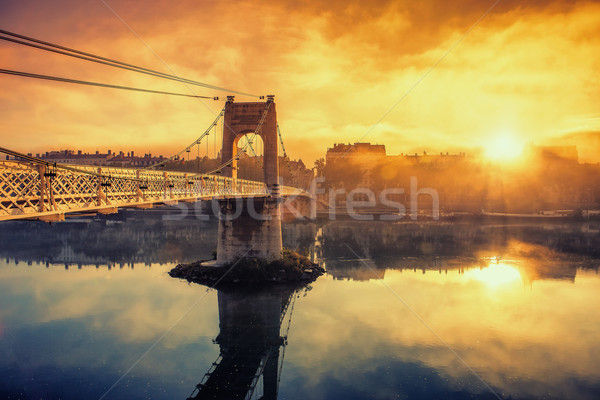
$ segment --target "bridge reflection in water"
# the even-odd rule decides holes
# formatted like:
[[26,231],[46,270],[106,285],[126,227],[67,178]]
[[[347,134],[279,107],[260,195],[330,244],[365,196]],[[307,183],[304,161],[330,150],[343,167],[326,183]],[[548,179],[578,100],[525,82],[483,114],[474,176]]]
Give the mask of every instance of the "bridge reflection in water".
[[220,332],[214,341],[220,346],[219,356],[188,399],[249,399],[253,398],[269,400],[277,399],[279,382],[295,300],[300,289],[288,287],[272,287],[267,290],[250,292],[237,290],[219,290],[218,297]]

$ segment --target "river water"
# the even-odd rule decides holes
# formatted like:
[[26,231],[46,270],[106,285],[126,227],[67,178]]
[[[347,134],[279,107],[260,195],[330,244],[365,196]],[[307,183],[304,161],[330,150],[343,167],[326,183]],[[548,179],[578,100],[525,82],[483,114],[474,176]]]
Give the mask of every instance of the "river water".
[[586,223],[528,225],[480,221],[459,223],[405,223],[342,221],[283,224],[284,246],[301,250],[329,271],[308,287],[275,289],[266,292],[238,291],[222,292],[168,277],[167,272],[178,263],[210,258],[216,243],[216,222],[164,221],[161,216],[132,215],[126,220],[82,220],[51,225],[32,222],[2,223],[0,232],[0,399],[169,399],[241,397],[295,399],[600,399],[600,236],[598,224]]

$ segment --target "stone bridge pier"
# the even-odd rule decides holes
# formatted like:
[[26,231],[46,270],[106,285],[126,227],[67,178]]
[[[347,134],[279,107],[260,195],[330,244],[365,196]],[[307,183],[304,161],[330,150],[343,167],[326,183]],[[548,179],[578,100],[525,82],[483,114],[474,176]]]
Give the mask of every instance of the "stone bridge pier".
[[220,212],[218,230],[217,265],[221,265],[232,261],[239,257],[255,257],[267,259],[280,258],[282,249],[281,218],[281,202],[279,197],[259,197],[255,198],[242,198],[223,200],[219,200],[219,208]]

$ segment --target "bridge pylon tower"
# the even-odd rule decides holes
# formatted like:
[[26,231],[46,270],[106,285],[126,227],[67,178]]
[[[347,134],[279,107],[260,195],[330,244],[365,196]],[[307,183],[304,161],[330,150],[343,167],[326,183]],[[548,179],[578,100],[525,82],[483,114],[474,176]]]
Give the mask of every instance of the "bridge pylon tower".
[[237,169],[238,141],[246,134],[258,135],[262,138],[264,147],[263,160],[264,181],[267,187],[268,194],[262,197],[230,199],[219,200],[220,212],[218,233],[217,264],[230,263],[240,256],[270,259],[281,257],[282,246],[281,225],[281,202],[279,182],[277,118],[274,96],[270,95],[265,102],[248,102],[234,103],[234,96],[228,96],[224,111],[222,163],[231,162],[231,166],[224,168],[224,175],[236,179]]
[[234,96],[228,96],[225,106],[222,151],[222,163],[232,159],[231,166],[224,169],[224,175],[233,178],[237,178],[237,162],[236,158],[238,141],[245,135],[254,133],[259,125],[260,127],[257,133],[263,141],[264,145],[263,163],[264,179],[268,189],[273,193],[277,193],[279,181],[278,150],[278,140],[276,108],[273,95],[269,95],[266,102],[234,102]]

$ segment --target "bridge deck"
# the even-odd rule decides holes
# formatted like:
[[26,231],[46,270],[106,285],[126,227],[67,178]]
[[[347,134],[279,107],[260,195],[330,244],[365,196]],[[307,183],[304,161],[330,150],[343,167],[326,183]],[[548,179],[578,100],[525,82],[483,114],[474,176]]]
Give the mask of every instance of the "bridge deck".
[[[204,175],[180,172],[74,165],[62,165],[55,169],[50,169],[44,165],[38,165],[27,162],[3,161],[0,165],[0,220],[25,219],[37,219],[49,221],[63,220],[66,213],[85,212],[114,213],[120,207],[130,207],[149,208],[156,204],[175,204],[180,201],[192,202],[217,198],[253,197],[262,197],[271,195],[265,184],[261,182],[229,178],[216,175]],[[303,194],[302,190],[293,187],[281,186],[280,195],[286,196]]]

